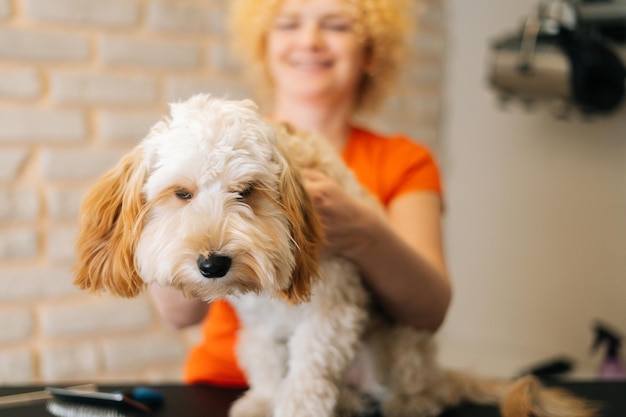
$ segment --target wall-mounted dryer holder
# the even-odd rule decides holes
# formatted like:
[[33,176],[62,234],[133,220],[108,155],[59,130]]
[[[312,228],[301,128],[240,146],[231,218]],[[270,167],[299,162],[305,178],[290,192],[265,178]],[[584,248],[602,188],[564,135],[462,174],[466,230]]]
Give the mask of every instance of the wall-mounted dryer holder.
[[609,114],[617,110],[624,102],[626,74],[626,0],[540,0],[529,14],[520,31],[500,38],[491,45],[488,71],[490,83],[504,105],[511,101],[518,100],[530,107],[539,102],[546,102],[556,116],[566,118],[576,112],[585,115]]

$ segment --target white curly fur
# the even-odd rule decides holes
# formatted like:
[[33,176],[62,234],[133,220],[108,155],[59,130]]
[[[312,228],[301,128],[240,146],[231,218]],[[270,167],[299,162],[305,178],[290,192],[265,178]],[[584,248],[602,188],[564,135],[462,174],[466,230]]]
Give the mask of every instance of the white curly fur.
[[[237,310],[241,323],[237,356],[251,385],[246,394],[232,405],[231,417],[326,417],[364,412],[372,402],[379,403],[384,417],[434,416],[463,400],[501,405],[505,416],[531,416],[572,417],[592,415],[585,403],[557,390],[543,388],[531,377],[514,382],[490,380],[443,369],[437,365],[433,338],[428,333],[393,324],[376,313],[354,266],[340,257],[317,262],[316,249],[321,237],[312,205],[302,185],[298,170],[303,167],[321,170],[343,186],[350,194],[382,211],[373,197],[366,193],[327,142],[311,134],[295,134],[288,127],[275,126],[262,119],[251,101],[228,101],[198,94],[187,101],[171,105],[171,117],[155,125],[150,134],[91,190],[82,204],[75,283],[84,289],[106,290],[122,296],[134,296],[148,283],[171,286],[207,301],[226,296]],[[213,255],[219,255],[218,262],[204,262]]]

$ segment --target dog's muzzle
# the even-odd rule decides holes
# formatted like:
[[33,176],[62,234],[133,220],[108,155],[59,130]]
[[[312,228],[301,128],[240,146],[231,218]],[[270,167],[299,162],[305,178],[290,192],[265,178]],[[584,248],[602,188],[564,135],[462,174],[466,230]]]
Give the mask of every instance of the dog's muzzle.
[[230,257],[217,254],[212,254],[208,258],[203,255],[198,256],[197,264],[200,272],[205,278],[220,278],[225,276],[229,270],[231,265],[232,261]]

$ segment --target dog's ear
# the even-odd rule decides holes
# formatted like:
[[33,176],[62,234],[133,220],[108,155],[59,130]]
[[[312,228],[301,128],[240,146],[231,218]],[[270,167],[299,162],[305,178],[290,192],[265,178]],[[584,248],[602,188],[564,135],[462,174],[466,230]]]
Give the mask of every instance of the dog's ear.
[[75,275],[74,284],[81,288],[96,292],[106,290],[118,296],[129,297],[137,296],[144,285],[138,273],[135,261],[135,249],[143,225],[144,205],[141,190],[146,177],[146,170],[142,164],[141,147],[136,147],[133,151],[122,158],[118,164],[103,176],[98,181],[88,192],[81,205],[77,243],[77,262],[74,268]]
[[299,171],[286,160],[284,168],[281,175],[279,188],[281,199],[281,203],[289,223],[293,244],[292,250],[295,258],[295,266],[292,276],[290,286],[280,292],[280,296],[287,301],[294,304],[310,300],[312,283],[319,276],[318,265],[318,256],[319,246],[323,239],[320,224],[311,199],[304,187]]

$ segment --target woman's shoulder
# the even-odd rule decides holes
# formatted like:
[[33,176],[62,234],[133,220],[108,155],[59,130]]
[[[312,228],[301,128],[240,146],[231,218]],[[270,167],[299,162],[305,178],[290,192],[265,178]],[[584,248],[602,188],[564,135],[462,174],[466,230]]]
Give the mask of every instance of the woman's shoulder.
[[437,163],[431,151],[425,146],[404,135],[394,135],[382,134],[359,127],[355,127],[344,151],[344,159],[355,173],[362,184],[379,197],[385,205],[399,195],[407,192],[425,190],[441,193],[441,184],[439,171]]
[[426,145],[404,134],[395,134],[382,133],[366,128],[359,126],[353,126],[351,134],[349,144],[352,149],[356,148],[367,149],[371,152],[388,154],[391,153],[396,153],[401,155],[412,156],[432,157],[432,152]]

